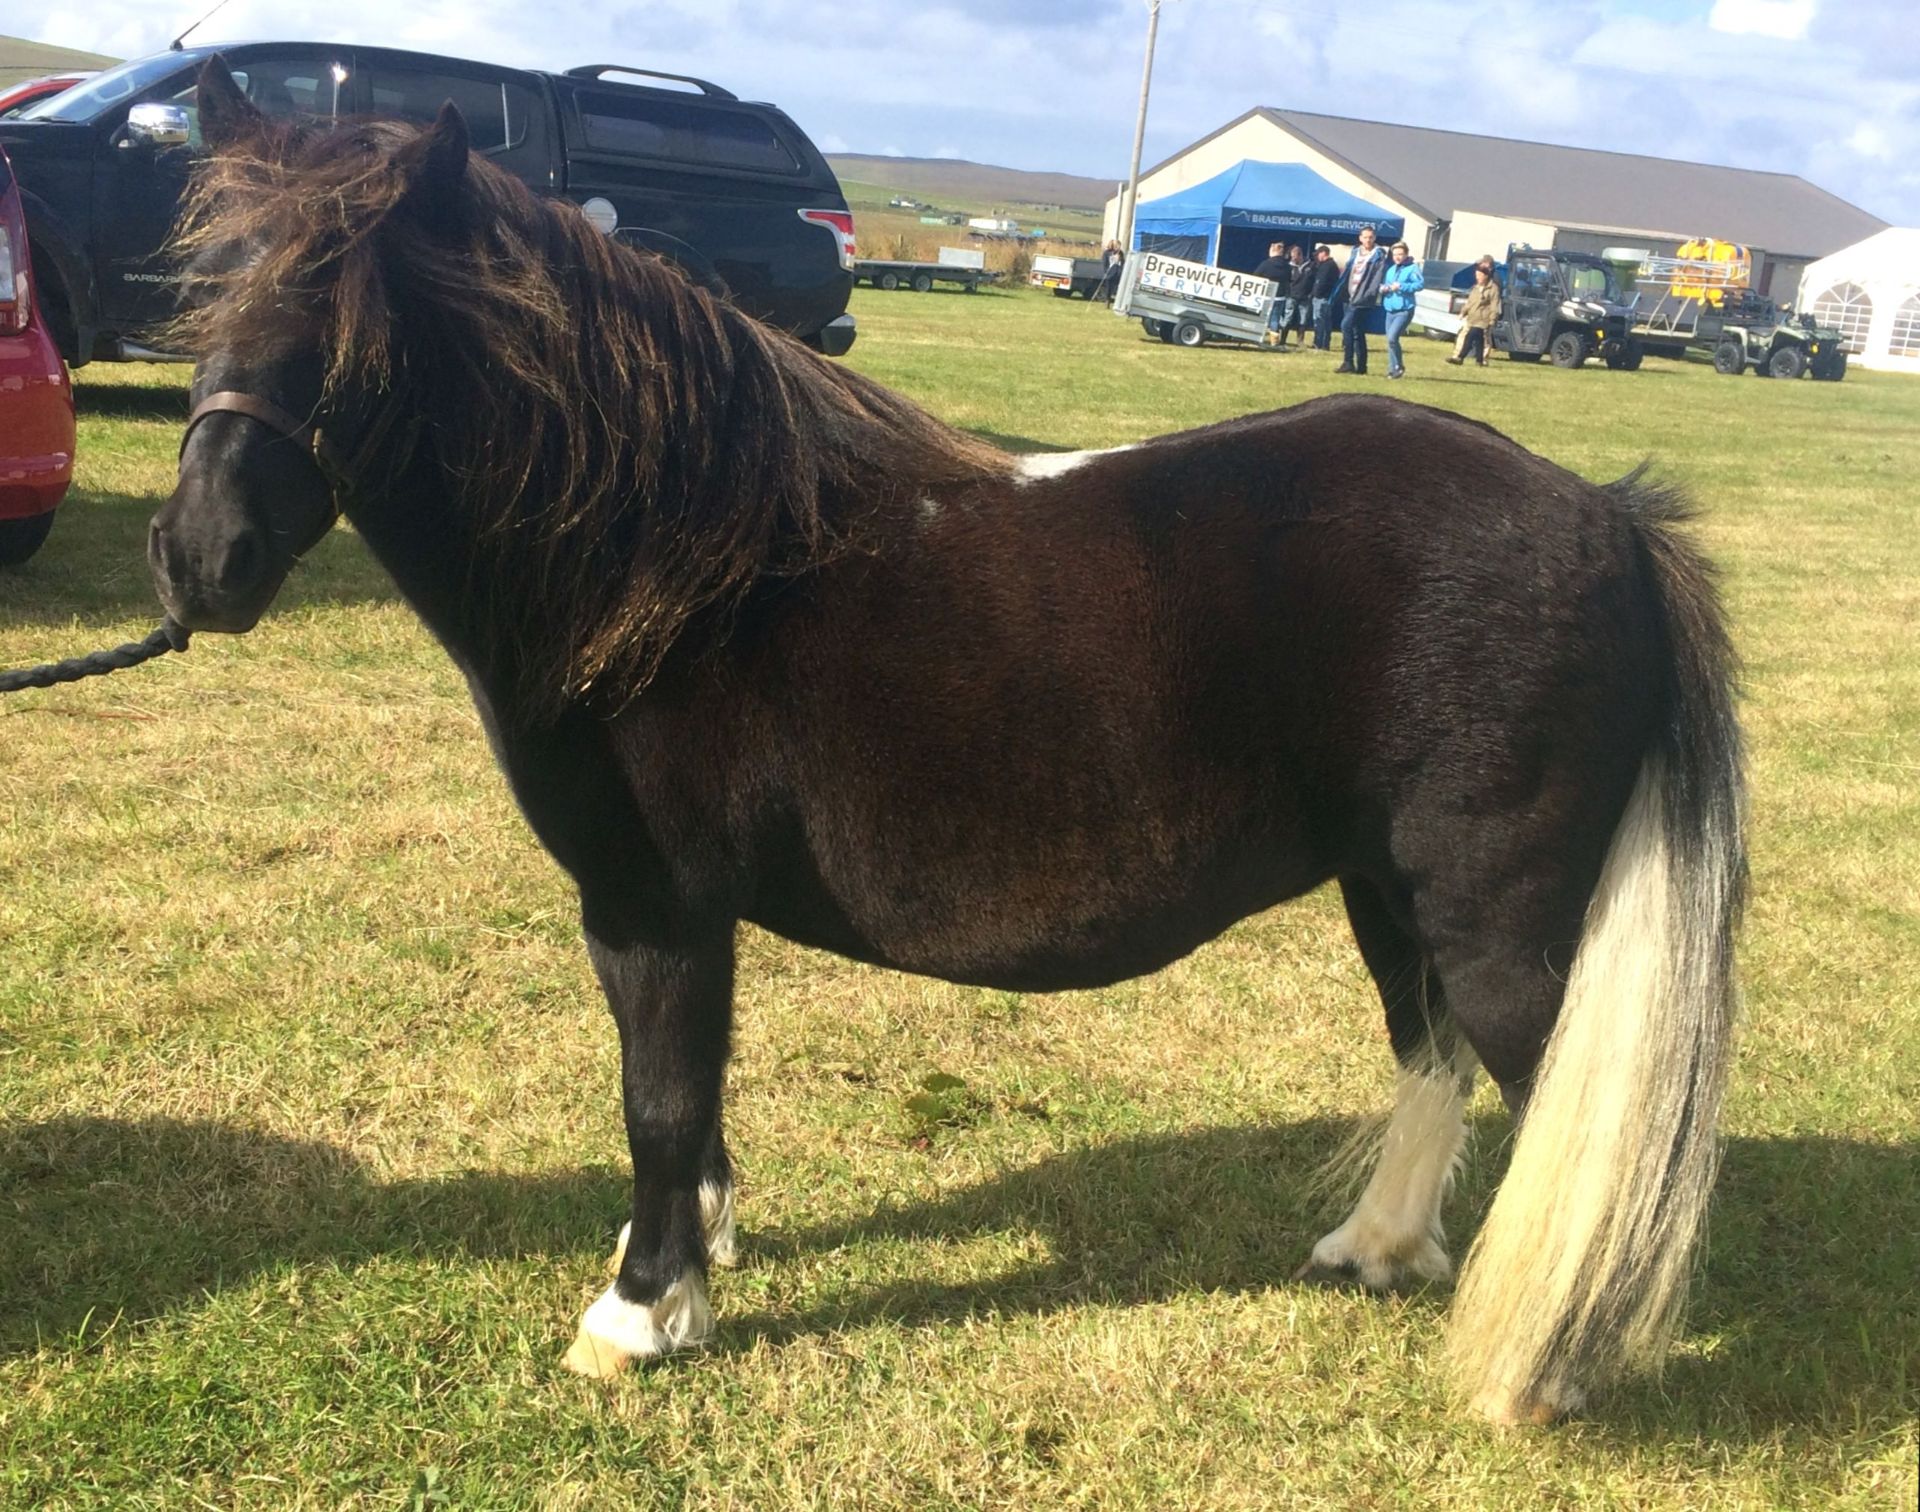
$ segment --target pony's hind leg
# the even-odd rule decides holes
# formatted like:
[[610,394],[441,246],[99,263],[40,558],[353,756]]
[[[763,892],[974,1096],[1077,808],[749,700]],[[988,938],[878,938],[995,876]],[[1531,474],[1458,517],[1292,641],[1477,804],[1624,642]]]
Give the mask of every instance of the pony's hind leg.
[[731,924],[704,931],[680,931],[665,945],[622,938],[587,910],[589,951],[619,1027],[625,1119],[634,1168],[632,1215],[616,1246],[614,1282],[588,1308],[564,1363],[579,1374],[612,1375],[631,1361],[703,1343],[713,1329],[705,1279],[710,1257],[732,1251],[732,1177],[719,1131],[721,1079],[729,1041],[732,982]]
[[1378,888],[1360,879],[1342,879],[1342,891],[1356,939],[1385,1006],[1390,1039],[1401,1068],[1393,1112],[1382,1133],[1372,1174],[1352,1214],[1316,1244],[1300,1278],[1354,1282],[1380,1292],[1449,1279],[1453,1271],[1445,1246],[1440,1213],[1465,1143],[1464,1107],[1472,1085],[1474,1058],[1454,1028],[1439,981],[1415,936],[1396,917]]

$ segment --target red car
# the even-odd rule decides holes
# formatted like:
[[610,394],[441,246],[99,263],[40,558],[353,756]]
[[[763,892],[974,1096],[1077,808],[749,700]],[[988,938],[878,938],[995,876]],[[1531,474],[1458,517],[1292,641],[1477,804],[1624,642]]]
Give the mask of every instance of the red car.
[[62,92],[89,77],[91,73],[59,73],[27,80],[0,88],[0,121],[16,116],[33,104]]
[[45,540],[71,479],[76,436],[75,413],[69,375],[34,304],[34,280],[21,201],[5,151],[0,147],[0,567],[28,561]]

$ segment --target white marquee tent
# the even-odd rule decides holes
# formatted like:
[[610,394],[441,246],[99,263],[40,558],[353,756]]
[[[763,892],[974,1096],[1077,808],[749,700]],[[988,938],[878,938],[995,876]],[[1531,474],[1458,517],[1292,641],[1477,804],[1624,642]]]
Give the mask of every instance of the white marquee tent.
[[1920,373],[1920,228],[1887,228],[1807,266],[1800,281],[1800,307],[1842,332],[1853,362],[1868,368]]

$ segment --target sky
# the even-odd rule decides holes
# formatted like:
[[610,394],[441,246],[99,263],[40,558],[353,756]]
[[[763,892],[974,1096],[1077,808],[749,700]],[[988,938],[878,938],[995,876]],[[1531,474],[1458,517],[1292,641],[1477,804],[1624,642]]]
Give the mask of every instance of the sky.
[[[1163,0],[1142,163],[1148,168],[1257,104],[1794,173],[1895,224],[1920,225],[1920,34],[1914,0],[1460,0],[1447,8],[1416,0]],[[1147,29],[1146,0],[656,0],[642,5],[603,0],[229,0],[191,40],[313,39],[408,47],[542,69],[614,61],[709,78],[742,96],[780,104],[824,150],[948,157],[1119,180],[1128,172]],[[4,30],[35,39],[124,57],[160,50],[213,0],[6,0]]]

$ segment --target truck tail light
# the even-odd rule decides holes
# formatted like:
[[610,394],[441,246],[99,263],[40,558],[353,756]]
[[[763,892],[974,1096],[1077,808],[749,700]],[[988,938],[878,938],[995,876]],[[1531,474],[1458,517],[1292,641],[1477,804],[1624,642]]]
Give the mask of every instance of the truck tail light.
[[10,187],[0,198],[0,335],[17,335],[25,331],[31,318],[33,293],[24,219],[17,192]]
[[797,212],[803,221],[830,229],[836,236],[839,259],[843,270],[853,271],[856,252],[853,219],[850,212],[841,210],[801,209]]

